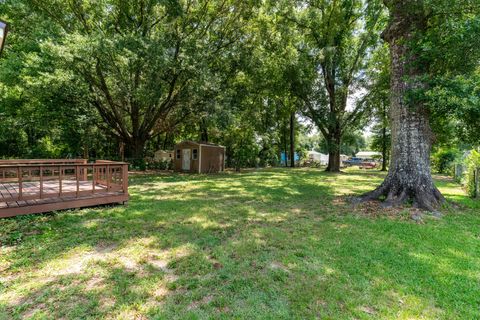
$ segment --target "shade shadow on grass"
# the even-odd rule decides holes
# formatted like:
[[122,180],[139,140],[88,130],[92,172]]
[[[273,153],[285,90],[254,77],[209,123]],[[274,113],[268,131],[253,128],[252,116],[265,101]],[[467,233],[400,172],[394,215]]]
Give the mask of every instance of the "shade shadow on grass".
[[157,177],[134,177],[131,189],[132,198],[128,207],[88,209],[45,216],[10,219],[12,226],[0,225],[4,229],[29,233],[19,243],[12,242],[2,254],[2,271],[10,277],[0,288],[0,312],[11,318],[19,318],[37,311],[51,318],[124,317],[143,316],[162,319],[209,318],[281,319],[327,317],[338,319],[415,317],[451,319],[474,316],[477,302],[479,259],[474,253],[478,248],[474,227],[467,226],[468,221],[479,221],[465,213],[459,222],[453,216],[424,225],[386,219],[371,219],[349,214],[349,206],[334,204],[335,195],[365,191],[379,183],[383,174],[351,172],[337,176],[324,173],[319,170],[289,170],[283,169],[223,175],[177,175]]

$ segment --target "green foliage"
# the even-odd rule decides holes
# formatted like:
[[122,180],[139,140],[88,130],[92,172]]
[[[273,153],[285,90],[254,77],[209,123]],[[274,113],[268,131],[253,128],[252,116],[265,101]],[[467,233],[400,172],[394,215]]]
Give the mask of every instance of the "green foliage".
[[476,187],[475,175],[478,174],[480,167],[480,152],[473,149],[465,160],[466,165],[466,169],[464,179],[465,186],[467,194],[471,197],[476,197],[475,191],[480,192]]
[[432,88],[427,93],[427,100],[432,111],[432,126],[436,134],[437,140],[440,143],[452,145],[466,144],[474,147],[479,145],[480,137],[480,65],[475,72],[457,76],[439,77]]
[[[344,141],[338,146],[342,153],[352,154],[365,146],[361,136],[355,130],[369,126],[368,121],[373,121],[373,150],[390,149],[388,128],[389,58],[386,48],[380,41],[380,34],[386,24],[386,11],[381,1],[219,1],[131,1],[5,0],[0,7],[0,18],[10,21],[11,29],[6,49],[0,60],[0,157],[82,157],[119,159],[119,142],[127,143],[127,157],[140,159],[184,139],[203,140],[226,145],[230,164],[237,166],[276,165],[281,151],[290,149],[288,120],[292,113],[311,118],[324,138],[306,142],[303,121],[295,121],[295,150],[301,154],[313,147],[325,153],[332,147],[332,135],[339,134]],[[416,43],[420,58],[429,69],[429,90],[422,96],[430,106],[436,142],[444,146],[478,144],[480,128],[480,70],[478,66],[478,14],[468,1],[429,0],[425,2],[430,28]],[[135,160],[134,167],[148,168],[143,160]],[[446,15],[451,5],[454,14]]]
[[228,131],[229,133],[225,138],[225,145],[227,149],[226,153],[228,165],[238,170],[244,167],[254,167],[258,166],[259,146],[255,142],[255,133],[251,128],[245,127],[239,127]]
[[428,106],[431,117],[431,125],[436,137],[435,142],[450,146],[465,144],[475,147],[480,139],[480,54],[479,46],[480,32],[480,7],[476,1],[466,0],[429,0],[421,2],[414,2],[422,5],[425,14],[423,27],[416,30],[410,44],[415,59],[411,59],[413,65],[424,72],[422,80],[425,84],[424,88],[415,93],[416,98]]
[[299,55],[297,68],[302,76],[294,90],[295,94],[302,102],[302,110],[304,115],[312,120],[325,138],[329,152],[333,153],[341,148],[341,139],[349,132],[362,126],[369,104],[357,104],[352,108],[348,108],[348,101],[353,98],[351,95],[352,87],[359,91],[366,86],[365,70],[371,55],[378,48],[380,31],[384,28],[385,18],[385,13],[380,1],[370,1],[366,3],[362,1],[277,1],[278,11],[285,24],[296,30],[296,49]]
[[173,168],[173,161],[169,160],[163,160],[147,159],[146,163],[145,164],[145,168],[149,170],[172,170]]
[[432,168],[439,173],[450,173],[450,172],[455,161],[459,154],[459,152],[457,149],[447,148],[440,148],[432,154],[431,158],[432,164]]

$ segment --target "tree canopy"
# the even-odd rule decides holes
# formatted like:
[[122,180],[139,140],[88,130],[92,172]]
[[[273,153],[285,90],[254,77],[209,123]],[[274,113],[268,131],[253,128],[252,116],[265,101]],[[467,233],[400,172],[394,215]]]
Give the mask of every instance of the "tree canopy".
[[[386,166],[390,150],[391,129],[390,82],[392,71],[387,47],[389,15],[398,3],[390,1],[330,0],[314,1],[149,0],[143,1],[5,0],[0,8],[0,18],[9,22],[11,30],[0,63],[0,157],[58,157],[119,158],[124,145],[127,158],[143,159],[159,149],[171,149],[176,141],[188,139],[218,143],[227,146],[228,165],[234,167],[280,164],[280,154],[305,154],[308,149],[314,148],[330,154],[329,170],[336,171],[340,168],[339,153],[353,154],[361,148],[367,148],[361,132],[371,131],[371,149],[382,151]],[[428,113],[433,147],[460,145],[468,149],[479,144],[480,91],[479,9],[475,1],[411,0],[405,10],[422,16],[416,23],[408,38],[410,67],[418,69],[418,86],[406,93],[404,99],[420,102]]]

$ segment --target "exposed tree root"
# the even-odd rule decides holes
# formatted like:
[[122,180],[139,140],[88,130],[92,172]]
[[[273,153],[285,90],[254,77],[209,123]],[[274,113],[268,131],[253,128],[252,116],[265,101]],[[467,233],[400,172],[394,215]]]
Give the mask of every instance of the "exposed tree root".
[[382,207],[398,207],[410,203],[417,208],[433,212],[438,211],[445,201],[445,199],[438,189],[434,185],[432,180],[427,177],[417,177],[413,180],[401,179],[395,179],[390,176],[388,176],[382,184],[378,188],[355,199],[354,202],[358,203],[376,200],[383,200]]

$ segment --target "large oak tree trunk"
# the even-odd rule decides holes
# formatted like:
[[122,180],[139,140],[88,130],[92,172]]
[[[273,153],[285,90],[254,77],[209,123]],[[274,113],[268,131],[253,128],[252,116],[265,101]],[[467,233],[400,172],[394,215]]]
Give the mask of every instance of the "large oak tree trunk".
[[134,138],[129,141],[126,145],[128,152],[128,156],[136,160],[139,160],[144,158],[145,147],[147,139],[138,138]]
[[327,142],[329,155],[329,161],[328,165],[326,169],[327,172],[340,172],[340,157],[341,137],[341,133],[339,132],[334,132],[334,134],[328,138]]
[[396,206],[412,201],[414,206],[431,211],[435,210],[444,202],[444,198],[434,184],[431,176],[430,163],[431,140],[432,136],[429,123],[429,114],[422,102],[409,95],[413,89],[420,89],[424,88],[421,78],[425,69],[415,64],[415,57],[410,47],[414,31],[421,31],[425,24],[421,2],[414,0],[393,1],[390,6],[391,22],[388,29],[383,34],[385,40],[389,42],[392,62],[391,103],[390,113],[392,132],[392,146],[390,168],[387,176],[382,184],[375,190],[363,196],[361,200],[371,200],[386,197],[385,206]]
[[388,160],[387,155],[388,152],[387,147],[387,130],[384,124],[384,126],[382,129],[382,166],[381,171],[387,171],[387,164]]

